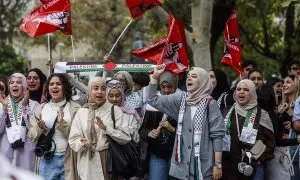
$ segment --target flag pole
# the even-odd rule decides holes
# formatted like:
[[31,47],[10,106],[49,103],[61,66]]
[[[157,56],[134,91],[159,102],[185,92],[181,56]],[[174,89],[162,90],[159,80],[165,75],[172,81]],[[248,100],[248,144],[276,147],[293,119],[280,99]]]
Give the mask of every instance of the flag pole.
[[129,26],[130,26],[133,21],[133,19],[130,20],[130,21],[124,29],[114,44],[109,53],[110,55],[118,43],[121,38],[127,30]]
[[50,33],[47,34],[48,44],[48,50],[49,58],[48,56],[49,69],[48,74],[50,77],[52,70],[52,55],[51,42],[51,38]]
[[73,57],[73,61],[76,62],[75,56],[74,45],[73,36],[71,35],[72,51]]

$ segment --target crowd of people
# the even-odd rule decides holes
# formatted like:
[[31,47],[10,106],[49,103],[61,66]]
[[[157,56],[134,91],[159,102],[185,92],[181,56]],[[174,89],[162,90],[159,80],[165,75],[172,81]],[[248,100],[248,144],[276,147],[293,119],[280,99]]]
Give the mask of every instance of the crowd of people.
[[[244,71],[230,86],[226,75],[221,69],[213,69],[208,72],[200,67],[191,67],[188,72],[176,75],[166,70],[164,64],[156,66],[152,74],[138,73],[133,75],[125,71],[111,73],[112,79],[108,80],[97,76],[89,80],[88,84],[81,83],[67,74],[51,74],[48,78],[37,68],[32,69],[25,74],[15,73],[8,78],[0,77],[0,153],[7,158],[10,166],[33,172],[46,180],[106,180],[110,179],[189,180],[207,180],[212,179],[235,180],[247,179],[262,180],[296,180],[300,179],[300,108],[300,81],[299,77],[300,67],[299,62],[292,62],[288,69],[289,75],[283,78],[273,77],[266,79],[254,62],[246,61],[242,64]],[[117,168],[124,162],[116,161],[118,155],[113,148],[117,143],[125,153],[134,153],[136,161],[132,161],[130,171],[126,175]],[[74,93],[74,87],[82,91],[80,99]]]

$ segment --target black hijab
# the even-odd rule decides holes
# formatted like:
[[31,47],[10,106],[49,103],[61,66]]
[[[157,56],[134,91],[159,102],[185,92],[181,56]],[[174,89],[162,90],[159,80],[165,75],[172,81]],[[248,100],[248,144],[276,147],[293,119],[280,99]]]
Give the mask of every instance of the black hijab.
[[214,70],[210,70],[214,72],[217,84],[215,88],[214,88],[212,93],[211,95],[215,100],[219,100],[218,99],[223,92],[228,92],[230,88],[228,83],[227,81],[227,77],[226,75],[222,70],[218,69],[212,69]]
[[38,90],[36,91],[30,91],[30,99],[36,101],[40,103],[41,102],[41,98],[43,94],[43,88],[45,83],[47,79],[47,78],[43,72],[39,69],[38,68],[34,68],[30,70],[29,70],[27,74],[27,75],[31,72],[35,72],[38,76],[40,80],[40,86]]

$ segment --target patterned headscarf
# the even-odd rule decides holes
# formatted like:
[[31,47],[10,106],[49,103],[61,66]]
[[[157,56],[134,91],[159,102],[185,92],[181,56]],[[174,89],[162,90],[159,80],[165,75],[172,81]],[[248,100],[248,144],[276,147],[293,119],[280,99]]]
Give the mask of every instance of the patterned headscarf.
[[[188,105],[196,105],[204,98],[209,97],[213,90],[213,86],[211,81],[209,75],[206,70],[203,69],[198,67],[194,67],[188,72],[197,74],[198,83],[196,89],[192,92],[188,92],[188,96],[186,101]],[[187,81],[186,83],[188,83]]]
[[125,94],[131,93],[132,91],[133,85],[134,85],[132,77],[133,76],[129,75],[131,74],[125,71],[119,71],[114,75],[113,79],[116,79],[117,75],[121,74],[124,75],[128,86],[127,88],[129,89],[124,90]]
[[138,120],[140,120],[140,116],[137,113],[135,109],[130,107],[125,107],[124,105],[126,104],[124,103],[125,101],[124,88],[122,83],[120,81],[116,80],[112,80],[107,83],[106,94],[106,98],[108,98],[108,96],[109,92],[113,89],[118,89],[121,94],[122,101],[120,107],[123,112],[129,114],[134,115],[134,117]]

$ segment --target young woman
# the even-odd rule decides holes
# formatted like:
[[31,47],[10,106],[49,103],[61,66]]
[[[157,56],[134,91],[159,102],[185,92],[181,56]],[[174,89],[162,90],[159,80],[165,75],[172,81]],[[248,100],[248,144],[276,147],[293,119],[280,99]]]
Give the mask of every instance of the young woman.
[[28,87],[30,98],[31,99],[40,103],[41,103],[44,91],[45,84],[47,79],[46,77],[40,69],[34,68],[28,71],[27,80]]
[[[143,142],[147,142],[148,146],[146,150],[149,157],[149,161],[145,162],[145,167],[144,167],[147,173],[149,168],[148,179],[150,180],[154,180],[158,179],[163,180],[168,180],[168,175],[170,167],[170,162],[176,133],[177,119],[172,118],[161,112],[152,107],[148,104],[146,107],[146,111],[143,119],[143,123],[140,131],[140,135]],[[181,91],[177,89],[177,77],[173,75],[171,71],[165,71],[160,75],[159,80],[160,91],[157,92],[158,95],[168,95],[172,94],[176,92],[176,90],[178,94]]]
[[257,89],[262,85],[264,84],[263,78],[263,74],[259,71],[255,69],[254,69],[250,71],[249,71],[248,75],[248,79],[252,81],[253,81],[253,82],[255,85],[256,89]]
[[165,64],[157,66],[154,70],[154,73],[151,77],[150,85],[148,87],[149,104],[160,111],[176,119],[178,118],[177,129],[174,147],[171,160],[171,165],[169,173],[173,178],[180,179],[219,179],[222,175],[222,167],[221,163],[222,159],[222,142],[225,132],[223,118],[217,103],[210,95],[213,89],[208,73],[204,69],[196,67],[192,68],[188,73],[186,82],[187,86],[187,93],[176,93],[169,95],[157,96],[157,86],[159,77],[165,69]]
[[106,92],[106,97],[109,103],[110,103],[119,107],[123,112],[123,118],[128,121],[128,127],[132,138],[135,142],[139,142],[140,137],[139,139],[138,129],[140,128],[141,120],[141,119],[138,114],[134,108],[126,107],[124,105],[124,101],[125,97],[124,93],[123,84],[120,82],[116,80],[112,80],[107,83]]
[[266,81],[266,85],[272,87],[273,87],[275,93],[276,101],[276,109],[281,102],[282,96],[282,87],[283,85],[282,80],[276,77],[272,77],[270,78]]
[[290,161],[290,155],[288,150],[288,146],[292,146],[300,144],[300,139],[282,139],[282,133],[284,128],[284,124],[279,119],[277,112],[277,108],[275,95],[273,87],[268,85],[262,85],[258,91],[258,106],[263,109],[267,111],[269,115],[273,125],[276,144],[274,151],[274,156],[275,156],[272,160],[268,161],[265,167],[265,179],[270,180],[276,179],[281,180],[289,180],[291,175],[290,176],[289,170],[288,161]]
[[234,101],[232,97],[232,94],[229,94],[230,90],[229,85],[227,81],[227,77],[225,73],[222,70],[216,69],[214,70],[209,71],[210,78],[212,82],[213,86],[213,90],[211,95],[217,102],[221,110],[221,112],[224,108],[232,106],[234,103]]
[[76,157],[71,150],[68,144],[68,139],[70,127],[75,114],[80,107],[81,106],[71,100],[71,86],[65,76],[61,74],[52,74],[49,78],[46,83],[45,89],[47,93],[47,102],[40,105],[36,110],[33,117],[30,122],[30,129],[28,135],[30,140],[38,144],[40,143],[40,137],[46,135],[54,125],[55,127],[55,131],[51,142],[48,144],[52,146],[51,150],[54,157],[46,157],[49,156],[46,152],[39,152],[36,149],[36,155],[42,157],[38,165],[39,169],[39,175],[46,179],[44,180],[61,179],[75,180],[79,178],[76,175],[76,164],[73,163]]
[[0,150],[9,160],[13,167],[17,167],[32,171],[34,167],[34,161],[35,157],[34,155],[35,145],[27,137],[27,133],[30,126],[30,122],[29,122],[34,110],[38,104],[37,102],[29,99],[29,94],[30,93],[26,92],[27,86],[26,78],[23,74],[19,73],[15,73],[10,76],[8,83],[9,85],[9,95],[4,99],[1,98],[2,107],[0,110],[0,135],[2,135],[2,141],[0,146]]
[[[247,79],[238,82],[238,84],[235,93],[235,98],[236,102],[226,115],[225,119],[226,135],[223,141],[223,163],[224,161],[223,176],[223,180],[255,179],[264,179],[264,165],[268,160],[273,158],[273,154],[275,143],[273,131],[273,126],[268,113],[257,106],[257,96],[255,86],[253,82]],[[245,165],[250,164],[256,170],[256,174],[245,171]]]
[[[282,100],[278,108],[279,116],[280,121],[284,124],[283,134],[283,138],[288,139],[293,139],[295,143],[297,140],[297,134],[293,129],[292,119],[293,115],[296,98],[298,98],[300,85],[299,84],[299,79],[293,75],[290,75],[286,77],[285,76],[284,81],[282,95]],[[299,153],[296,146],[292,147],[290,147],[290,153],[292,158],[296,152],[296,155],[293,162],[294,176],[292,176],[292,180],[294,179],[298,179],[300,178],[299,169]]]
[[88,85],[88,101],[89,99],[88,107],[79,109],[76,114],[72,124],[69,139],[70,146],[78,155],[77,165],[79,178],[83,180],[107,180],[109,177],[107,166],[107,152],[109,146],[107,136],[109,136],[120,144],[125,144],[131,140],[127,122],[123,118],[123,111],[118,107],[114,105],[115,121],[115,130],[114,128],[111,111],[113,105],[106,101],[105,97],[106,87],[105,80],[99,77],[92,78]]

